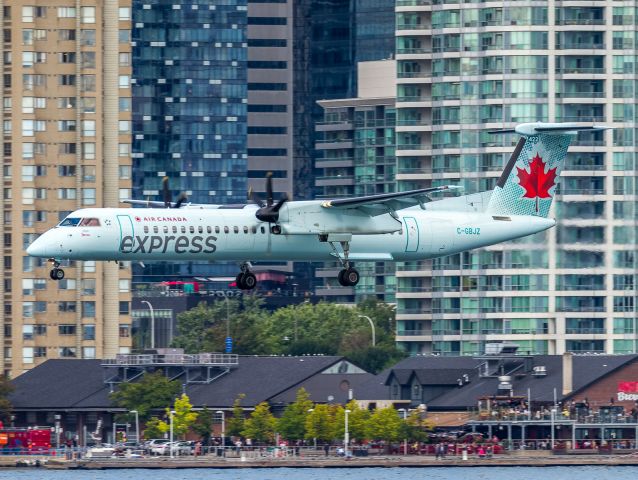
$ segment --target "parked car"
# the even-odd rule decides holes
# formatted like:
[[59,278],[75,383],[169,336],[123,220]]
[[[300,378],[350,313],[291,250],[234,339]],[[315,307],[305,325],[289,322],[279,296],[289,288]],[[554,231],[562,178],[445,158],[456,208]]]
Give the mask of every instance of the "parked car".
[[153,439],[149,441],[145,444],[145,449],[149,454],[164,455],[165,445],[169,443],[169,439]]

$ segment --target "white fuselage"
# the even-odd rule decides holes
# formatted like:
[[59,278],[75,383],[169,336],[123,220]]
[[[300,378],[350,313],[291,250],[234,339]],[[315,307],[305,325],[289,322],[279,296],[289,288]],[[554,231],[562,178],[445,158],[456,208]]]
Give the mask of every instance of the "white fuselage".
[[[320,241],[317,234],[271,234],[267,223],[255,219],[256,206],[249,205],[242,208],[215,208],[147,209],[143,208],[83,209],[72,213],[68,218],[89,218],[99,220],[99,226],[59,226],[44,233],[27,250],[30,255],[55,259],[139,261],[168,260],[253,261],[323,261],[336,259],[331,243]],[[398,211],[397,231],[393,233],[353,235],[350,244],[350,256],[351,260],[406,261],[438,257],[497,243],[540,232],[555,225],[555,220],[533,216],[521,216],[495,217],[491,214],[432,210],[422,210],[417,207]]]

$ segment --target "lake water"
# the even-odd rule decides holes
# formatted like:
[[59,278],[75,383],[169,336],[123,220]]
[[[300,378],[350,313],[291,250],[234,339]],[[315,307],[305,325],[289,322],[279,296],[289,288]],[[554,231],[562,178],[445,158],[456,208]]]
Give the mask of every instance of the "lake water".
[[243,469],[221,470],[217,469],[147,470],[142,469],[95,471],[49,471],[42,469],[13,469],[0,471],[0,479],[25,480],[202,480],[356,480],[537,480],[541,478],[555,480],[635,480],[638,472],[638,467],[572,467],[499,467],[417,468],[322,468],[300,469],[291,468],[269,469]]

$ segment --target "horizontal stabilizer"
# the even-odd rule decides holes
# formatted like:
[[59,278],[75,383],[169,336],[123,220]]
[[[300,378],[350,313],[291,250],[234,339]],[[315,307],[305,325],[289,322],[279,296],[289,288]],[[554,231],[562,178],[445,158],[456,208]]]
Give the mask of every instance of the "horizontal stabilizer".
[[590,125],[586,126],[572,123],[546,123],[539,122],[535,123],[527,123],[518,125],[514,128],[487,131],[491,134],[497,134],[516,133],[525,136],[535,135],[540,133],[549,134],[575,134],[580,131],[603,131],[612,128],[607,126],[594,126]]

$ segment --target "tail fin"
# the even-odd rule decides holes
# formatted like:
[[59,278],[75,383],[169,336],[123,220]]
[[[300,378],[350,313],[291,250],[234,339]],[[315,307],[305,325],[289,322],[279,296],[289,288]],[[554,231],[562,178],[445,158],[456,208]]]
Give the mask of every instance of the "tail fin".
[[495,131],[489,133],[517,133],[522,135],[493,191],[486,212],[498,215],[529,215],[547,217],[555,191],[571,139],[580,131],[601,131],[609,127],[586,126],[558,123],[531,123],[518,125],[515,129]]

